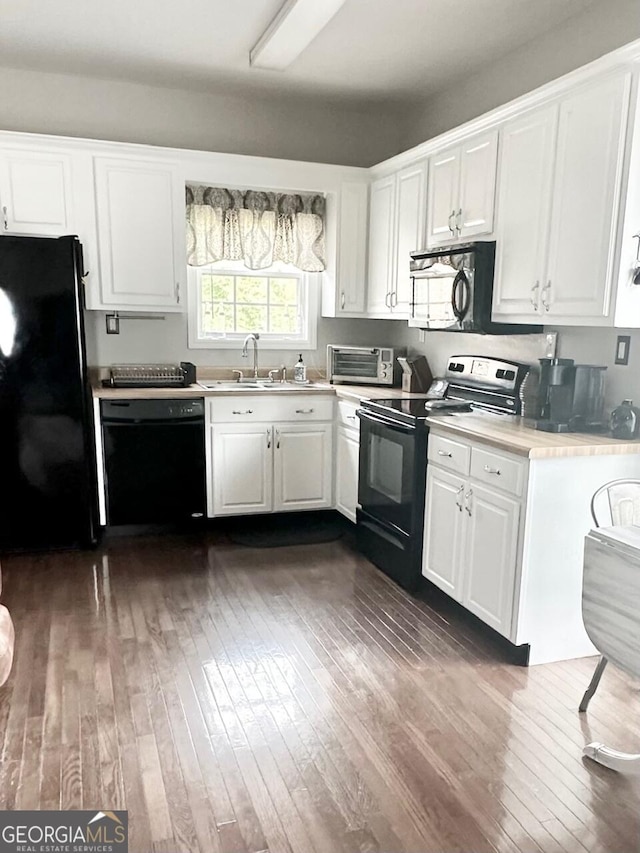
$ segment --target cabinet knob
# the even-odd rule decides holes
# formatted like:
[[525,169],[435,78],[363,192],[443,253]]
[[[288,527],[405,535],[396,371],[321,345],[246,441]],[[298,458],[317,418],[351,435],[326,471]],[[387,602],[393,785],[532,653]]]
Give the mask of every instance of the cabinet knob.
[[484,465],[484,471],[490,474],[496,475],[500,477],[501,473],[500,469],[492,467],[488,465]]
[[541,301],[544,308],[546,312],[550,312],[550,303],[551,287],[552,285],[551,280],[548,280],[546,284],[542,289],[541,294]]
[[538,298],[538,293],[540,286],[539,280],[537,280],[531,289],[531,295],[530,300],[534,310],[537,311],[539,310]]

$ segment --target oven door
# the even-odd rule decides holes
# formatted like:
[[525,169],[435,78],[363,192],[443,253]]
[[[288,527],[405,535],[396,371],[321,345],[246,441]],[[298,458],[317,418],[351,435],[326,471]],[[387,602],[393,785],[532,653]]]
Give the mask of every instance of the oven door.
[[413,427],[399,423],[363,409],[359,409],[357,413],[361,423],[360,436],[358,498],[362,509],[372,517],[385,525],[399,530],[408,535],[412,533],[416,478],[415,474],[417,430]]

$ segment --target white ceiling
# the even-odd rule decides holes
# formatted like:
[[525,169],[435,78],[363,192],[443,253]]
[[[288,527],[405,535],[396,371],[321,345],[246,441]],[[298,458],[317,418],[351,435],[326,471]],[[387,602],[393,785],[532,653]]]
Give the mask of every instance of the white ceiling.
[[345,99],[363,103],[421,99],[447,87],[450,82],[512,51],[588,7],[595,0],[349,0],[286,72],[249,69],[248,52],[272,19],[283,0],[47,0],[0,0],[0,65],[120,79],[188,89],[246,91]]

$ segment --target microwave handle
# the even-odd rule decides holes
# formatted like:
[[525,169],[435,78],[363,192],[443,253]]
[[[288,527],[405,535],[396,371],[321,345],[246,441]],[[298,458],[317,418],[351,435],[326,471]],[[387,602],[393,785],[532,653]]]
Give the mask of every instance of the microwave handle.
[[[454,315],[459,322],[463,321],[469,309],[470,301],[470,286],[467,278],[463,271],[459,271],[454,280],[451,297],[451,302]],[[462,292],[462,302],[460,305],[459,296],[461,290]]]

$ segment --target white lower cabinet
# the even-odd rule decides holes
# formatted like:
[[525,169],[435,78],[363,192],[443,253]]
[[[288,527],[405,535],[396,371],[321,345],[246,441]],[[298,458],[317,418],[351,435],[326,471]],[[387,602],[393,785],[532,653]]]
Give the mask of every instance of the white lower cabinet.
[[520,514],[520,502],[504,496],[493,490],[472,482],[465,494],[465,513],[466,535],[464,545],[464,580],[461,599],[464,606],[502,635],[510,636],[512,620],[514,584],[517,566],[517,555]]
[[213,515],[233,515],[249,513],[270,512],[273,507],[272,424],[223,424],[213,426],[211,430],[213,477]]
[[360,444],[358,431],[339,425],[336,436],[337,443],[336,454],[336,477],[335,481],[336,489],[335,508],[355,524],[358,501],[359,453]]
[[330,508],[332,504],[332,424],[278,424],[274,425],[274,511],[293,511],[311,509]]
[[[272,395],[257,397],[244,395],[236,397],[211,398],[207,412],[210,441],[208,450],[209,462],[209,516],[238,515],[331,508],[333,504],[333,421],[321,421],[326,417],[333,418],[333,399],[316,396],[302,405],[297,398],[290,397],[274,400]],[[278,420],[278,416],[291,417],[291,421]]]
[[[457,444],[468,452],[458,458],[439,447],[446,440],[434,435],[434,449],[430,454],[430,460],[439,449],[438,464],[430,463],[428,467],[424,530],[423,575],[429,580],[501,634],[511,639],[514,607],[514,594],[518,563],[519,534],[522,502],[514,497],[522,487],[524,462],[490,452],[479,446]],[[486,485],[493,477],[498,485]],[[514,491],[514,496],[506,495],[505,491]]]

